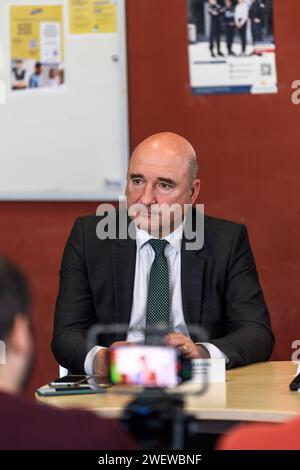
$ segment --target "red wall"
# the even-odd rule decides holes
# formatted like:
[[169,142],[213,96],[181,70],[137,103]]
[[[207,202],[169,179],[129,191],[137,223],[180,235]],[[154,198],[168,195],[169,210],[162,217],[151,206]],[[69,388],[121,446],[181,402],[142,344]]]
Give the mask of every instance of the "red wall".
[[[277,67],[279,79],[279,93],[275,95],[252,96],[242,95],[199,97],[191,95],[189,87],[186,30],[186,0],[127,0],[131,144],[132,148],[145,137],[158,131],[169,130],[181,133],[193,143],[199,156],[202,187],[200,202],[206,203],[206,213],[243,222],[248,226],[277,341],[273,357],[277,360],[290,358],[292,340],[300,338],[300,255],[299,244],[300,228],[298,195],[300,186],[300,168],[298,127],[300,108],[291,103],[291,83],[300,77],[300,4],[299,0],[275,0],[275,28],[277,47]],[[0,249],[19,263],[30,278],[35,296],[34,316],[37,339],[37,361],[30,391],[57,375],[57,366],[50,352],[50,343],[54,303],[57,291],[59,264],[65,241],[75,217],[95,211],[96,203],[0,203]]]

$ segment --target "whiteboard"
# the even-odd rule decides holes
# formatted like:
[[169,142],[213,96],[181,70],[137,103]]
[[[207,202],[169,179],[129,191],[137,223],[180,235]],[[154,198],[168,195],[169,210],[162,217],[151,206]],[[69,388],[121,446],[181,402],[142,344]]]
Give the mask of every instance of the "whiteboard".
[[[6,95],[6,103],[0,105],[0,200],[115,200],[123,193],[129,155],[127,88],[125,0],[116,0],[118,11],[118,32],[76,36],[69,34],[67,0],[42,0],[38,1],[0,0],[0,80],[5,81]],[[9,5],[42,5],[64,4],[64,50],[65,84],[60,90],[44,89],[10,91],[11,67],[9,14]]]

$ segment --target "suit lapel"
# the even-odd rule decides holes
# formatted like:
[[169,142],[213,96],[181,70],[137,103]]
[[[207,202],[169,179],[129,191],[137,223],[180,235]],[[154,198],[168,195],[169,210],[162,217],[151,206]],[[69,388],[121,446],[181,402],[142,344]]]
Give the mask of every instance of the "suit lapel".
[[[129,238],[126,240],[115,240],[112,253],[113,275],[114,294],[116,306],[115,311],[115,322],[121,324],[129,324],[130,320],[133,297],[135,271],[136,253],[136,241]],[[126,336],[124,332],[124,340]]]
[[[203,282],[205,267],[205,260],[202,255],[204,239],[203,240],[201,246],[194,249],[187,250],[187,244],[189,244],[189,248],[191,248],[191,242],[195,241],[195,239],[189,240],[185,238],[185,231],[183,234],[181,254],[181,286],[182,292],[183,312],[187,325],[192,324],[200,326],[201,319],[203,298]],[[196,220],[196,211],[193,209],[186,214],[186,228],[190,222],[194,232],[197,227],[196,222],[204,223],[202,218]],[[203,234],[204,232],[204,224],[203,226]]]
[[201,256],[200,252],[182,250],[181,257],[181,281],[182,293],[183,311],[186,323],[189,324],[197,324],[199,327],[201,320],[201,316],[203,281],[205,264],[205,260]]

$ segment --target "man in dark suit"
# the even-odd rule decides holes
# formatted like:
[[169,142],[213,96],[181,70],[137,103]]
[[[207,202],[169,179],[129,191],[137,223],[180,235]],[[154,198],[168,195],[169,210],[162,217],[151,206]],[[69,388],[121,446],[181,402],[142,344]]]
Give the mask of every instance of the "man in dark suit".
[[225,0],[224,11],[224,22],[226,39],[228,55],[234,55],[232,49],[234,38],[236,26],[235,23],[235,8],[233,4],[232,0]]
[[117,421],[99,418],[93,413],[75,410],[61,410],[32,402],[26,400],[19,396],[28,378],[32,362],[33,348],[33,339],[31,330],[30,307],[30,297],[26,281],[21,273],[5,257],[0,257],[0,424],[0,450],[8,450],[85,449],[103,450],[114,449],[136,449],[133,442]]
[[[56,307],[52,350],[58,362],[73,372],[107,374],[108,348],[112,345],[145,341],[145,328],[156,324],[164,325],[168,331],[164,340],[166,344],[174,346],[187,358],[225,358],[228,369],[268,359],[272,351],[273,341],[269,318],[249,242],[246,227],[240,224],[204,216],[204,245],[189,247],[186,232],[187,219],[183,218],[184,208],[195,203],[200,189],[200,181],[197,177],[197,160],[193,147],[182,137],[172,133],[161,133],[150,137],[141,143],[132,154],[128,171],[126,193],[128,211],[134,227],[134,237],[115,236],[99,239],[100,217],[92,216],[77,219],[65,248],[60,273],[60,287]],[[129,325],[127,334],[117,334],[113,339],[106,337],[100,345],[87,350],[87,332],[96,322],[106,325],[121,323]],[[209,342],[195,343],[189,333],[189,325],[200,325],[208,332]],[[170,226],[164,222],[164,208],[176,207],[183,210],[171,213]],[[197,211],[188,210],[193,222],[197,221]],[[134,214],[135,204],[141,204],[141,209]],[[196,225],[196,238],[202,227]]]
[[210,16],[210,51],[212,57],[216,57],[214,51],[214,45],[216,44],[218,56],[223,56],[220,47],[221,24],[221,19],[223,11],[223,8],[219,5],[217,0],[209,0],[208,12]]
[[265,4],[260,0],[253,0],[249,12],[249,17],[251,20],[251,29],[253,41],[254,45],[258,42],[262,42],[263,40],[263,26],[265,11],[266,11]]

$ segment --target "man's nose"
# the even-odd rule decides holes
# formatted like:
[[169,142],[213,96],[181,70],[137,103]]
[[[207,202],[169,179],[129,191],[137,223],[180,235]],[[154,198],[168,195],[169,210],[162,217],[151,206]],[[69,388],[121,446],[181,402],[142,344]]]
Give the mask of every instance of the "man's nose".
[[144,189],[139,201],[142,204],[146,206],[148,206],[157,202],[155,197],[154,192],[152,185],[145,185]]

